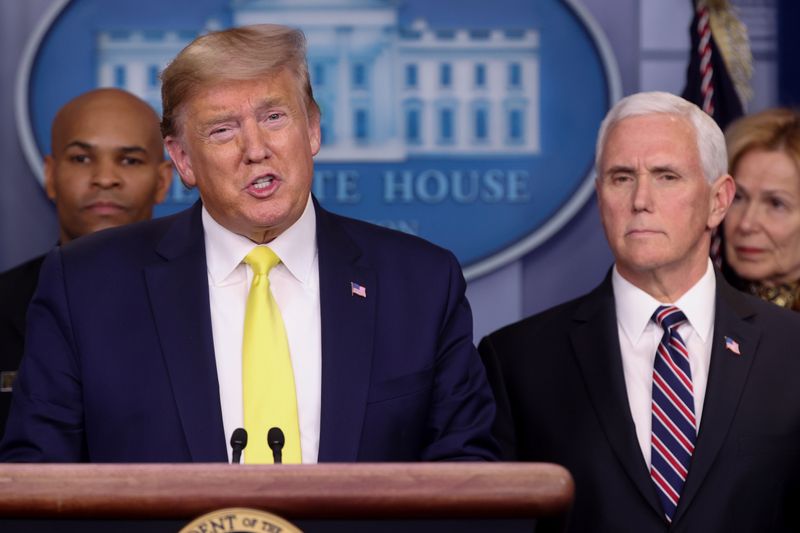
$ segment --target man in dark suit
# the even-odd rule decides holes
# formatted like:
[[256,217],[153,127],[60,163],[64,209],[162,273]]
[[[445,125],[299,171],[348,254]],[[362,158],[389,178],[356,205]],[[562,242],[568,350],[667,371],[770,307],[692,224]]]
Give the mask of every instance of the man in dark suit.
[[[159,131],[159,118],[148,104],[131,94],[118,89],[105,88],[87,92],[71,100],[58,111],[51,127],[51,154],[44,158],[45,191],[55,205],[59,224],[59,243],[65,244],[76,238],[102,229],[150,219],[154,205],[164,199],[172,179],[172,166],[165,158]],[[36,287],[44,254],[0,274],[0,405],[0,436],[2,436],[10,404],[13,384],[24,350],[26,312]]]
[[[244,461],[261,462],[272,417],[285,416],[277,427],[285,432],[284,459],[290,462],[349,461],[483,460],[495,459],[496,446],[490,435],[495,409],[483,367],[472,343],[471,316],[460,269],[452,254],[420,239],[328,213],[310,195],[314,156],[320,148],[319,110],[310,91],[302,32],[280,26],[260,25],[207,34],[190,43],[163,73],[163,132],[168,150],[185,184],[198,188],[202,202],[177,215],[89,236],[53,252],[45,262],[29,317],[29,340],[0,457],[12,461],[224,461],[233,455],[226,442],[238,426],[250,433]],[[248,370],[263,359],[270,364],[286,361],[286,378],[267,386],[274,372]],[[261,251],[278,257],[263,291],[264,273],[252,258]],[[274,388],[292,391],[289,400],[263,403],[257,396]],[[273,328],[269,339],[252,340],[267,328]],[[249,328],[260,311],[269,318]],[[281,341],[267,350],[260,342]]]
[[598,134],[596,191],[602,222],[616,262],[606,279],[591,293],[504,328],[484,338],[479,347],[499,404],[495,431],[505,458],[526,461],[549,461],[565,465],[575,478],[576,498],[570,520],[570,531],[649,532],[676,531],[781,531],[790,528],[789,514],[796,506],[800,428],[800,391],[796,377],[800,371],[800,317],[733,290],[714,270],[708,258],[710,238],[734,198],[734,185],[727,171],[724,137],[714,122],[694,105],[666,93],[640,93],[621,100],[608,114]]

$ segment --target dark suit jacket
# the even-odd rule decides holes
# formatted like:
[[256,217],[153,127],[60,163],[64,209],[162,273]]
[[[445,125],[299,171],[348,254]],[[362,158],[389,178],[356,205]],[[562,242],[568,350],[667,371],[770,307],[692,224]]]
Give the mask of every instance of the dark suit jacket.
[[24,352],[24,338],[26,323],[26,313],[38,281],[40,268],[46,256],[42,255],[0,274],[0,381],[0,438],[3,434],[11,401],[11,391],[6,389],[6,380],[10,381],[13,374],[17,372]]
[[[797,483],[800,440],[800,316],[738,292],[717,275],[717,297],[709,377],[696,448],[687,479],[671,529],[666,523],[636,437],[625,388],[612,287],[610,275],[598,288],[584,296],[497,331],[484,339],[479,347],[499,404],[496,428],[504,459],[557,462],[569,468],[576,483],[576,496],[569,530],[600,532],[750,532],[781,531],[789,528],[787,512],[798,513]],[[739,343],[741,356],[725,348],[726,335]]]
[[[0,459],[8,461],[141,462],[226,461],[227,439],[223,427],[212,337],[201,208],[199,204],[174,216],[92,234],[52,252],[43,265],[40,284],[30,308],[26,354],[17,379],[7,431],[0,450]],[[319,461],[399,461],[495,458],[496,446],[489,434],[496,410],[483,367],[472,343],[472,326],[463,277],[453,254],[420,239],[329,213],[316,206],[321,308],[322,376]],[[366,299],[351,294],[351,281],[366,287]],[[257,436],[250,435],[250,446],[259,445]]]

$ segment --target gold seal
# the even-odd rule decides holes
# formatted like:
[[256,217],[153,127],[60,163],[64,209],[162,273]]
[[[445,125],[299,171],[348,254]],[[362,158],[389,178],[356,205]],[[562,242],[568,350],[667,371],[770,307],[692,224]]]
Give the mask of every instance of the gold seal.
[[181,529],[179,533],[303,533],[300,529],[283,519],[273,514],[259,510],[247,508],[225,508],[208,513],[196,519]]

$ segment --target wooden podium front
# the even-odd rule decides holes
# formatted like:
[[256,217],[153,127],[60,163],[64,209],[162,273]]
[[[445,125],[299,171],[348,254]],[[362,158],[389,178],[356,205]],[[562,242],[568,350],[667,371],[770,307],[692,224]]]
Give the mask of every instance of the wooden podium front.
[[170,464],[0,464],[0,531],[15,531],[8,528],[30,526],[19,531],[33,531],[37,522],[54,529],[60,523],[83,524],[80,531],[90,531],[91,521],[100,521],[118,531],[156,531],[156,527],[125,529],[122,524],[143,521],[151,526],[162,524],[173,532],[199,516],[222,508],[247,507],[271,512],[297,524],[306,531],[322,530],[311,526],[335,521],[446,519],[530,519],[563,517],[571,505],[574,488],[569,472],[557,465],[529,463],[412,463],[285,465]]

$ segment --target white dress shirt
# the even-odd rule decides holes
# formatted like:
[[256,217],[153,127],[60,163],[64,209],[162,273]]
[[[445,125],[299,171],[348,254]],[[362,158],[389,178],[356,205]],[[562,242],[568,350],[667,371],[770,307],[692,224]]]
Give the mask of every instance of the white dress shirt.
[[[316,219],[313,205],[310,196],[305,209],[297,222],[268,244],[282,261],[269,274],[271,291],[281,312],[287,335],[295,381],[303,463],[317,463],[319,445],[321,390],[321,329],[319,286],[319,270],[316,239]],[[252,241],[221,226],[203,207],[202,220],[204,228],[212,329],[224,430],[228,441],[235,428],[243,427],[242,349],[245,307],[254,272],[242,261],[255,245]],[[249,433],[244,458],[248,449],[257,446],[267,447],[266,438],[268,427],[258,434]],[[232,451],[228,442],[229,460]]]
[[[612,276],[612,282],[615,301],[619,337],[624,375],[630,409],[642,453],[649,470],[651,454],[651,425],[652,377],[656,351],[664,330],[650,319],[659,305],[665,305],[624,279],[614,266]],[[707,382],[711,352],[715,311],[716,281],[712,265],[709,259],[706,274],[674,304],[687,316],[687,321],[678,327],[678,332],[687,346],[693,382],[695,413],[699,432]]]

